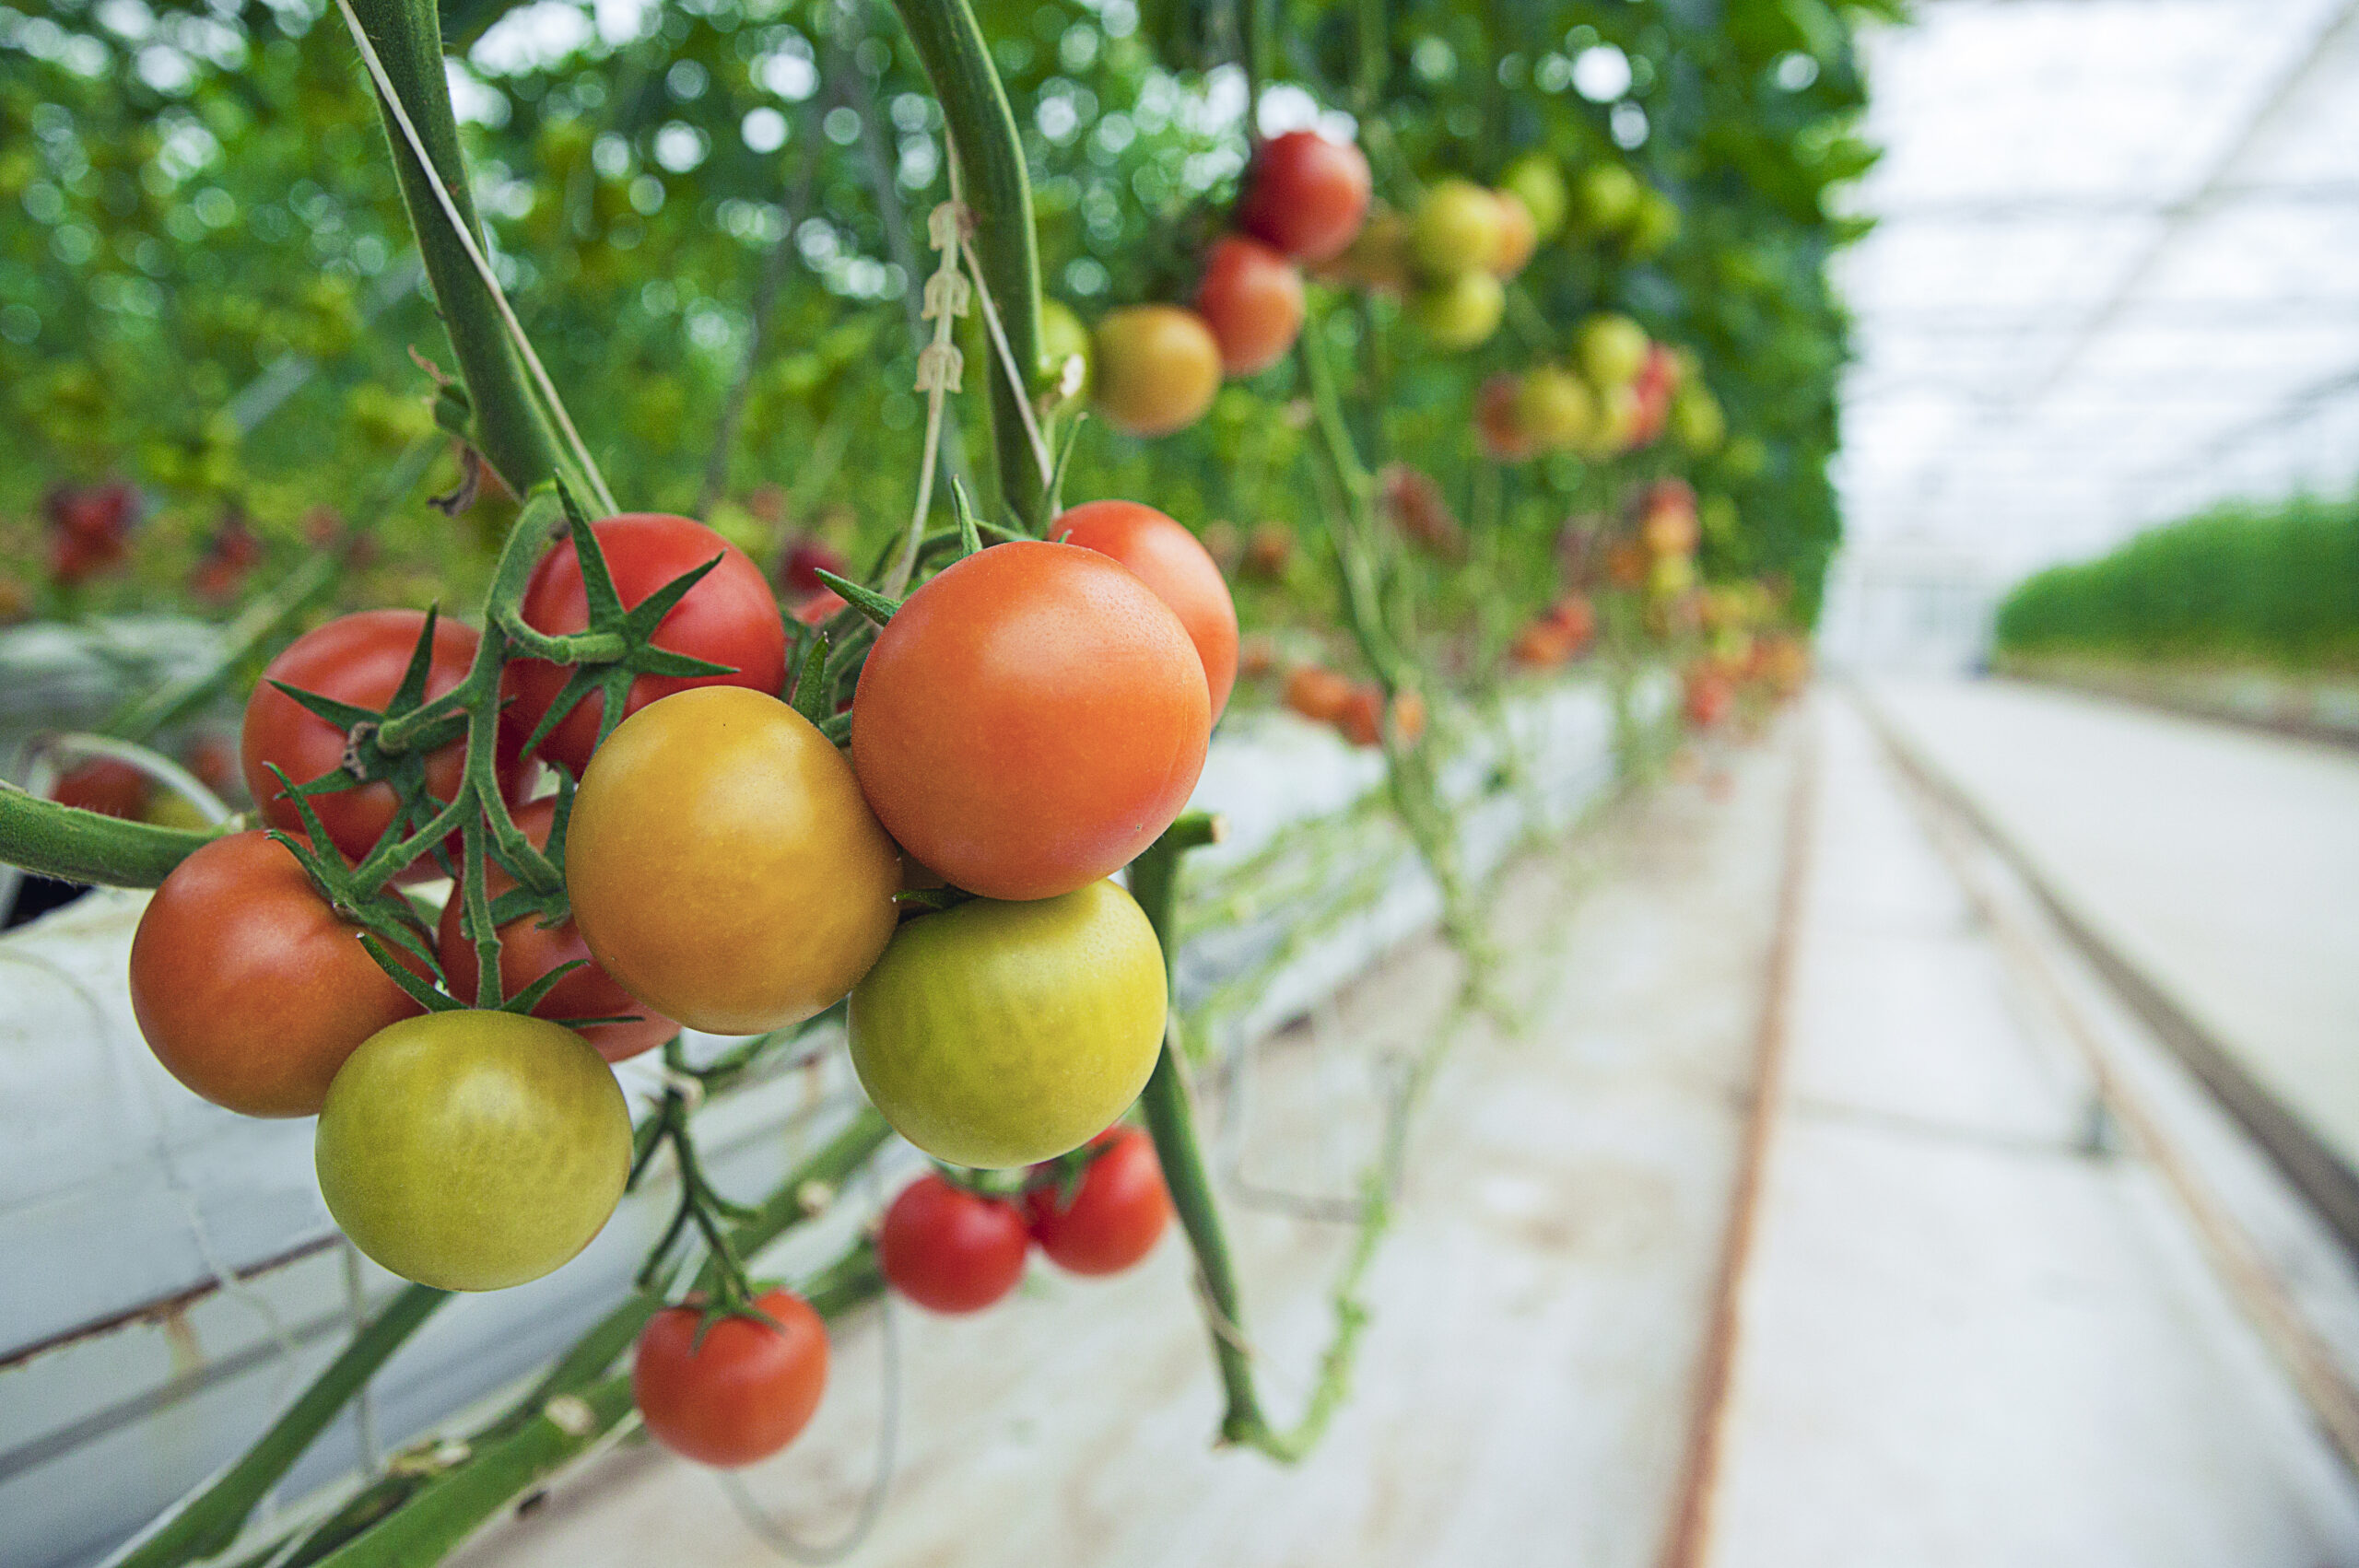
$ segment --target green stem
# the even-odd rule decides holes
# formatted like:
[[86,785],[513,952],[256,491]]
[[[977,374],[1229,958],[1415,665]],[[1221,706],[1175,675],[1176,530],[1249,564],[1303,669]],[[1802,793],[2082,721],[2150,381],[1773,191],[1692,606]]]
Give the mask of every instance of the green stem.
[[447,1292],[413,1284],[398,1293],[237,1462],[153,1535],[116,1563],[115,1568],[168,1568],[219,1553],[231,1544],[252,1509],[383,1363],[449,1297]]
[[76,883],[129,887],[155,887],[182,860],[217,837],[217,832],[178,829],[112,818],[35,797],[16,785],[0,780],[0,861],[27,872]]
[[[966,0],[894,0],[898,10],[941,103],[974,225],[972,240],[1013,357],[1028,380],[1039,360],[1040,270],[1027,164],[1014,115],[989,55],[985,38]],[[989,367],[991,423],[1001,502],[1033,528],[1043,524],[1047,488],[1026,432],[1024,409],[1032,389],[1012,386],[1003,367]],[[985,516],[999,517],[999,507],[984,506]]]
[[597,492],[562,459],[552,429],[530,390],[496,303],[433,192],[438,179],[480,242],[484,230],[473,203],[449,93],[437,11],[432,0],[353,0],[353,8],[436,165],[432,174],[421,166],[387,110],[384,122],[410,218],[470,399],[475,444],[515,495],[562,472],[583,496]]

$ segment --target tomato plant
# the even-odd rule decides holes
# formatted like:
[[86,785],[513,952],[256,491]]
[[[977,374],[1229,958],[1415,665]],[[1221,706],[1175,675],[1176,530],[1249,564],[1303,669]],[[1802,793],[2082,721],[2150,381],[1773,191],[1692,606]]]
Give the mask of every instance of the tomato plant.
[[1045,1255],[1065,1271],[1089,1276],[1112,1274],[1131,1268],[1148,1255],[1168,1227],[1172,1209],[1152,1140],[1140,1129],[1122,1125],[1099,1135],[1087,1153],[1087,1163],[1069,1196],[1053,1170],[1045,1173],[1026,1194],[1032,1234]]
[[1107,311],[1093,333],[1095,405],[1107,422],[1124,433],[1144,437],[1167,435],[1197,423],[1210,407],[1220,383],[1223,366],[1221,346],[1203,319],[1191,311],[1169,305],[1137,305]]
[[[419,612],[385,608],[344,615],[299,638],[266,666],[246,707],[241,738],[241,763],[247,785],[267,825],[299,835],[305,831],[300,812],[274,775],[274,767],[292,784],[302,785],[340,772],[350,734],[278,688],[283,685],[360,709],[381,710],[394,697],[426,627],[427,617]],[[308,798],[334,848],[351,861],[363,860],[400,813],[401,801],[393,783],[378,779]],[[439,617],[434,622],[424,696],[440,697],[460,685],[475,658],[479,634],[458,621]],[[454,799],[464,766],[464,743],[455,739],[433,750],[423,760],[425,791],[438,802]],[[511,754],[498,762],[502,789],[513,798],[530,768]],[[431,861],[419,863],[416,874],[432,875]]]
[[[525,914],[499,925],[501,994],[513,997],[565,964],[580,962],[587,965],[560,977],[531,1010],[535,1016],[560,1022],[637,1016],[630,1021],[581,1024],[577,1030],[608,1062],[620,1060],[659,1046],[679,1031],[677,1023],[649,1009],[596,963],[572,918],[548,922],[536,914]],[[475,944],[464,933],[464,890],[454,886],[437,927],[437,952],[452,994],[463,1000],[473,1000],[480,973]],[[514,820],[536,847],[546,848],[555,814],[554,799],[542,799],[518,809]],[[497,899],[516,883],[494,863],[485,876],[487,897]]]
[[641,1002],[686,1024],[720,1033],[755,1033],[804,1020],[840,999],[874,961],[892,933],[902,866],[843,757],[807,720],[780,700],[734,685],[687,690],[649,705],[622,724],[593,758],[575,797],[565,857],[574,919],[600,965]]
[[1211,708],[1204,666],[1180,621],[1140,578],[1092,549],[1027,540],[993,546],[952,565],[912,593],[880,631],[856,685],[851,753],[863,791],[887,830],[910,854],[959,887],[997,899],[1041,898],[1076,890],[1121,868],[1162,832],[1184,804],[1204,763]]
[[1241,229],[1302,262],[1321,262],[1341,254],[1359,232],[1368,208],[1372,184],[1367,160],[1356,146],[1306,129],[1288,132],[1262,142],[1249,174],[1236,217]]
[[[686,676],[642,674],[630,685],[624,718],[663,696],[695,687],[726,684],[776,696],[784,685],[787,643],[781,614],[759,567],[719,534],[688,518],[650,513],[608,517],[593,527],[624,608],[634,608],[672,580],[710,562],[715,565],[661,618],[653,638],[659,649],[730,667],[731,673]],[[534,569],[521,609],[527,625],[547,633],[577,632],[587,626],[587,595],[574,545],[569,539],[558,543]],[[563,691],[571,672],[563,666],[524,658],[508,665],[511,716],[522,733],[536,727]],[[580,701],[541,743],[539,752],[581,777],[596,744],[605,699],[594,693]]]
[[969,1167],[1009,1168],[1053,1157],[1079,1145],[1127,1108],[1145,1082],[1161,1047],[1166,1014],[1166,973],[1156,936],[1135,901],[1110,882],[1099,881],[1055,897],[1015,903],[979,899],[907,921],[851,997],[850,1020],[851,1061],[870,1099],[903,1137],[935,1157]]
[[138,1027],[158,1059],[182,1083],[210,1101],[251,1117],[303,1117],[319,1112],[339,1067],[371,1035],[420,1009],[361,947],[358,928],[346,922],[323,900],[292,853],[260,831],[229,835],[194,852],[169,875],[143,911],[129,957],[129,985]]
[[1223,371],[1229,376],[1252,376],[1278,362],[1293,345],[1301,330],[1305,310],[1302,277],[1296,266],[1277,251],[1255,240],[1229,234],[1215,240],[1208,254],[1193,304],[1217,343]]
[[1196,536],[1167,514],[1137,502],[1102,499],[1070,508],[1050,522],[1048,536],[1109,556],[1134,573],[1180,619],[1197,652],[1210,693],[1212,718],[1216,721],[1226,707],[1237,679],[1238,631],[1235,603],[1217,565]]
[[624,1098],[608,1065],[577,1034],[545,1020],[505,1012],[452,1011],[406,1019],[378,1031],[347,1058],[329,1086],[317,1130],[315,1162],[323,1197],[340,1228],[370,1258],[404,1278],[453,1291],[496,1291],[542,1277],[575,1257],[602,1229],[621,1197],[631,1159],[631,1128]]
[[908,1185],[886,1210],[876,1239],[878,1264],[890,1286],[923,1307],[944,1314],[966,1314],[984,1309],[1006,1296],[1019,1283],[1032,1239],[1023,1212],[1008,1200],[968,1190],[929,1171]]
[[631,1376],[632,1398],[651,1435],[672,1452],[718,1469],[746,1467],[780,1451],[806,1427],[824,1396],[828,1372],[828,1343],[825,1324],[806,1301],[784,1290],[771,1290],[751,1303],[760,1317],[729,1314],[708,1321],[701,1303],[694,1300],[656,1313],[640,1334]]

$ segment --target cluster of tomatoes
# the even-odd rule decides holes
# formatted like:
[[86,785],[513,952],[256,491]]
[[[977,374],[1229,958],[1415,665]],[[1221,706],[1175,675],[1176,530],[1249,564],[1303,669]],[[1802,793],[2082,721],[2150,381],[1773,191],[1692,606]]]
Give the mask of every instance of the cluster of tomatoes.
[[1620,313],[1602,312],[1587,318],[1577,330],[1573,352],[1565,359],[1489,378],[1478,392],[1473,419],[1479,445],[1494,462],[1520,462],[1552,452],[1573,452],[1593,461],[1641,450],[1671,429],[1688,451],[1702,453],[1717,448],[1725,432],[1724,414],[1696,371],[1692,355],[1649,338],[1637,322]]
[[1683,712],[1693,728],[1708,729],[1718,726],[1741,699],[1764,707],[1797,696],[1808,680],[1811,663],[1808,643],[1790,628],[1777,624],[1776,606],[1757,585],[1731,584],[1699,591],[1693,597],[1693,619],[1707,641],[1705,650],[1682,669]]
[[1355,746],[1372,747],[1381,744],[1388,713],[1393,733],[1402,744],[1413,744],[1424,732],[1427,718],[1425,701],[1415,690],[1402,689],[1387,703],[1382,688],[1372,681],[1352,679],[1320,664],[1308,661],[1293,665],[1286,673],[1283,696],[1288,708],[1311,722],[1331,725]]
[[[1340,256],[1359,234],[1370,203],[1371,175],[1365,158],[1356,146],[1306,129],[1269,138],[1258,149],[1234,215],[1236,231],[1218,237],[1208,250],[1191,308],[1149,303],[1116,308],[1101,317],[1092,339],[1095,406],[1114,427],[1140,437],[1164,436],[1193,424],[1209,409],[1223,377],[1248,377],[1268,369],[1288,353],[1302,329],[1306,306],[1300,263],[1320,263]],[[1050,356],[1079,327],[1052,316],[1046,333]]]
[[[241,762],[264,828],[217,838],[178,866],[147,906],[131,953],[131,990],[141,1029],[161,1062],[198,1094],[249,1116],[317,1116],[322,1194],[353,1242],[398,1274],[454,1289],[495,1289],[545,1274],[585,1246],[618,1201],[631,1153],[628,1110],[606,1063],[654,1047],[686,1026],[739,1036],[792,1025],[849,997],[853,1066],[880,1111],[929,1154],[968,1167],[1023,1167],[1074,1150],[1122,1115],[1161,1049],[1167,987],[1161,951],[1143,912],[1109,877],[1157,837],[1187,802],[1236,673],[1236,614],[1216,565],[1185,528],[1152,508],[1110,500],[1073,508],[1040,539],[980,549],[927,579],[878,628],[851,697],[849,756],[786,700],[786,625],[760,569],[717,534],[687,518],[628,514],[593,526],[603,566],[626,610],[666,593],[651,643],[673,662],[636,675],[518,657],[500,670],[499,742],[487,775],[517,828],[562,870],[562,888],[536,893],[490,856],[473,888],[457,836],[432,846],[471,762],[460,739],[373,772],[356,759],[390,713],[453,692],[477,664],[478,632],[407,610],[362,611],[306,633],[272,662],[246,707]],[[314,873],[275,832],[351,866],[424,842],[396,886],[461,872],[436,919],[414,911],[418,941],[367,945]],[[523,626],[554,637],[590,626],[590,594],[570,540],[540,559],[517,607]],[[488,942],[471,907],[497,926],[501,1009],[470,1007]],[[570,794],[535,793],[545,763],[581,781]],[[600,740],[608,698],[620,696],[620,722]]]
[[75,586],[122,566],[127,560],[131,536],[146,509],[139,490],[125,481],[111,481],[82,486],[57,486],[44,497],[42,508],[48,544],[48,568],[53,580],[63,586]]

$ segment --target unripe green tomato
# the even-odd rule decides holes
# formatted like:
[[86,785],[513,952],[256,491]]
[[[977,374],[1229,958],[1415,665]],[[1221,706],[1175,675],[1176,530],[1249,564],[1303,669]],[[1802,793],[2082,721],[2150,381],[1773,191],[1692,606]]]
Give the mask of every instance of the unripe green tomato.
[[1093,345],[1089,332],[1074,310],[1055,298],[1044,298],[1039,320],[1040,384],[1043,392],[1053,395],[1060,385],[1069,360],[1076,356],[1082,359],[1082,378],[1076,390],[1053,403],[1053,410],[1060,412],[1076,405],[1089,395],[1094,379]]
[[1627,383],[1600,389],[1598,392],[1602,416],[1591,439],[1583,454],[1600,460],[1628,451],[1634,442],[1643,413],[1643,404],[1635,386]]
[[1596,163],[1582,170],[1575,182],[1574,206],[1583,230],[1599,237],[1619,233],[1635,219],[1644,188],[1631,172],[1617,163]]
[[1717,450],[1726,436],[1725,412],[1708,388],[1697,381],[1684,381],[1673,397],[1670,412],[1672,426],[1681,445],[1689,451],[1702,456]]
[[511,1287],[546,1275],[576,1256],[603,1228],[625,1189],[633,1138],[626,1103],[610,1068],[579,1035],[552,1022],[502,1011],[436,1012],[392,1024],[369,1038],[346,1059],[331,1084],[315,1132],[315,1164],[323,1197],[339,1226],[363,1253],[398,1276],[447,1290],[485,1291]]
[[1099,414],[1115,428],[1141,438],[1170,434],[1195,423],[1210,407],[1223,377],[1218,344],[1207,324],[1194,311],[1168,305],[1142,305],[1110,310],[1100,319],[1094,335],[1095,399]]
[[1502,218],[1496,194],[1462,178],[1449,177],[1427,189],[1416,210],[1410,233],[1411,256],[1417,271],[1428,279],[1446,280],[1466,272],[1490,269],[1500,249]]
[[1526,371],[1519,383],[1516,404],[1517,423],[1539,446],[1555,451],[1571,450],[1585,445],[1595,438],[1602,414],[1598,399],[1584,381],[1568,370],[1554,366],[1539,366]]
[[1544,241],[1555,237],[1563,228],[1570,197],[1562,173],[1555,161],[1543,152],[1534,151],[1521,155],[1508,166],[1500,180],[1500,187],[1521,200],[1533,219],[1537,240]]
[[1461,274],[1448,281],[1418,289],[1410,300],[1409,314],[1437,346],[1451,349],[1471,348],[1487,340],[1498,326],[1504,311],[1505,297],[1501,282],[1488,272],[1473,271]]
[[1699,522],[1705,537],[1723,544],[1733,537],[1739,526],[1739,516],[1734,500],[1723,494],[1713,494],[1704,497],[1698,507]]
[[1769,460],[1769,451],[1758,436],[1740,435],[1727,443],[1719,460],[1728,474],[1740,479],[1756,476],[1766,469]]
[[1646,258],[1659,253],[1669,247],[1678,237],[1682,224],[1679,209],[1673,202],[1661,192],[1649,188],[1642,191],[1637,208],[1630,222],[1626,241],[1628,251],[1633,258]]
[[1579,331],[1575,357],[1592,385],[1603,392],[1633,382],[1647,361],[1649,340],[1643,327],[1626,315],[1602,311],[1585,319]]
[[877,964],[852,991],[850,1003],[850,1056],[869,1099],[905,1139],[938,1159],[970,1167],[1008,1168],[1052,1158],[1082,1144],[1118,1118],[1133,1103],[1154,1068],[1164,1036],[1167,983],[1162,954],[1147,919],[1128,894],[1102,880],[1053,898],[1019,902],[978,899],[905,922]]

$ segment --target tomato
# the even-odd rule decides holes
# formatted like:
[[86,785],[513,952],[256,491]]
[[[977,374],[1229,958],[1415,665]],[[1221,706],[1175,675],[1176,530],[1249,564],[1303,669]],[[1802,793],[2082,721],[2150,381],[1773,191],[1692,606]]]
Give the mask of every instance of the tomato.
[[1566,662],[1574,653],[1574,646],[1564,628],[1545,619],[1523,627],[1511,645],[1510,657],[1518,666],[1535,670],[1552,668]]
[[1287,255],[1302,261],[1322,262],[1342,253],[1358,234],[1368,206],[1372,184],[1367,159],[1354,144],[1331,140],[1313,130],[1299,129],[1263,141],[1252,163],[1236,216],[1238,228]]
[[1198,653],[1209,691],[1211,718],[1217,720],[1231,694],[1237,674],[1238,626],[1232,597],[1213,556],[1191,532],[1167,514],[1137,502],[1104,499],[1068,509],[1049,525],[1049,536],[1111,556],[1137,576],[1178,617]]
[[[661,1045],[679,1031],[677,1023],[652,1012],[596,964],[571,918],[546,927],[530,914],[501,925],[499,965],[503,996],[514,997],[555,968],[578,960],[589,965],[562,977],[533,1010],[534,1016],[561,1021],[640,1014],[638,1022],[581,1025],[577,1031],[608,1061],[618,1061]],[[463,891],[454,886],[438,926],[437,950],[452,995],[472,1003],[479,976],[475,945],[462,933]],[[514,818],[536,847],[545,847],[555,814],[555,800],[543,798],[516,810]],[[515,884],[496,862],[487,861],[487,888],[493,900]]]
[[1242,568],[1248,574],[1273,579],[1284,577],[1292,558],[1294,543],[1293,533],[1284,523],[1264,521],[1254,528],[1248,541]]
[[1397,296],[1407,291],[1412,283],[1408,218],[1395,209],[1380,206],[1372,207],[1358,235],[1340,256],[1316,266],[1315,275],[1326,281]]
[[[339,770],[347,741],[346,731],[306,709],[272,684],[277,682],[357,707],[381,710],[396,692],[425,626],[421,612],[386,608],[343,616],[303,635],[270,662],[246,705],[240,751],[245,780],[266,825],[299,837],[304,832],[301,814],[271,773],[273,764],[297,785]],[[396,816],[399,799],[390,783],[375,781],[309,800],[337,851],[356,862],[366,857]],[[436,619],[426,692],[428,698],[446,693],[463,682],[475,658],[480,638],[473,628],[446,618]],[[425,758],[426,788],[436,799],[449,802],[464,781],[464,742],[454,738]],[[502,790],[512,800],[518,795],[530,766],[504,754],[498,766]],[[416,868],[417,875],[434,874],[430,859]]]
[[1278,362],[1293,345],[1303,325],[1305,304],[1301,274],[1283,254],[1255,240],[1231,235],[1215,240],[1193,303],[1218,345],[1224,373],[1238,377],[1254,375]]
[[1427,709],[1421,694],[1414,690],[1404,690],[1395,694],[1391,708],[1391,722],[1395,732],[1403,744],[1414,744],[1424,733],[1427,719]]
[[1586,382],[1570,371],[1546,364],[1525,370],[1515,396],[1518,420],[1535,443],[1549,450],[1563,451],[1580,447],[1595,439],[1602,415],[1598,400]]
[[1381,718],[1384,705],[1381,689],[1370,683],[1361,682],[1352,684],[1347,698],[1334,721],[1337,728],[1350,743],[1356,746],[1374,747],[1381,743]]
[[1669,412],[1671,427],[1682,447],[1696,455],[1708,455],[1719,449],[1726,436],[1726,417],[1720,404],[1708,387],[1697,380],[1684,380],[1673,396]]
[[1464,272],[1444,283],[1418,290],[1410,300],[1410,315],[1437,346],[1446,349],[1469,349],[1487,340],[1496,329],[1504,313],[1505,298],[1500,281],[1486,271]]
[[1152,1140],[1140,1129],[1121,1125],[1093,1141],[1101,1147],[1089,1163],[1068,1204],[1054,1185],[1035,1186],[1027,1195],[1034,1236],[1050,1260],[1070,1272],[1090,1276],[1112,1274],[1133,1267],[1151,1251],[1168,1226],[1172,1210]]
[[1628,385],[1637,378],[1647,362],[1649,342],[1642,327],[1627,316],[1611,312],[1602,312],[1587,317],[1579,329],[1576,352],[1579,364],[1592,385],[1602,392]]
[[577,793],[568,835],[566,872],[575,923],[599,965],[650,1008],[691,1026],[723,1034],[751,1034],[801,1021],[836,1002],[874,962],[894,930],[901,865],[841,754],[792,708],[774,697],[730,685],[682,691],[628,718],[593,758]]
[[1410,237],[1411,254],[1419,273],[1433,280],[1449,280],[1462,273],[1493,268],[1501,251],[1503,213],[1496,194],[1465,179],[1449,176],[1426,191],[1413,217]]
[[1485,456],[1495,462],[1510,462],[1526,461],[1537,454],[1537,444],[1532,432],[1523,425],[1518,404],[1522,379],[1502,371],[1488,377],[1479,389],[1475,399],[1473,421],[1477,441]]
[[1685,717],[1692,727],[1704,730],[1716,726],[1724,716],[1734,695],[1732,684],[1725,673],[1712,664],[1700,662],[1689,667],[1683,675],[1683,707]]
[[55,802],[107,816],[128,820],[140,818],[149,793],[149,779],[138,769],[116,758],[100,756],[80,764],[58,777],[49,794]]
[[1675,202],[1659,191],[1647,187],[1640,192],[1625,243],[1633,258],[1647,258],[1661,252],[1676,240],[1682,228],[1682,218]]
[[[1042,381],[1052,400],[1051,412],[1058,412],[1087,399],[1093,387],[1093,348],[1090,333],[1074,311],[1058,299],[1043,298],[1039,321],[1039,348]],[[1074,392],[1062,397],[1055,396],[1070,360],[1077,357],[1082,361],[1081,379]]]
[[1143,305],[1111,310],[1101,318],[1094,336],[1096,400],[1099,414],[1117,429],[1139,437],[1163,436],[1192,425],[1209,409],[1221,380],[1221,351],[1210,327],[1192,311],[1168,305]]
[[1537,240],[1553,239],[1563,228],[1570,196],[1560,168],[1544,152],[1533,151],[1522,155],[1509,164],[1500,179],[1500,189],[1520,200],[1533,221]]
[[1645,191],[1635,176],[1618,164],[1600,163],[1584,170],[1578,178],[1573,191],[1573,205],[1583,228],[1592,235],[1616,234],[1628,226],[1637,215]]
[[915,591],[876,637],[855,691],[851,756],[871,807],[903,848],[963,889],[1001,899],[1043,898],[1081,888],[1121,867],[1156,837],[1184,806],[1204,763],[1211,709],[1206,671],[1179,617],[1133,573],[1092,549],[1024,540],[990,547],[954,564]]
[[1643,412],[1636,388],[1626,383],[1603,389],[1600,396],[1602,415],[1598,431],[1583,451],[1592,457],[1606,456],[1628,451],[1633,444]]
[[818,540],[800,539],[792,544],[784,554],[780,573],[780,585],[792,595],[798,598],[830,591],[818,575],[822,570],[840,577],[847,573],[848,564],[840,552]]
[[1531,260],[1538,243],[1537,224],[1530,208],[1513,193],[1503,191],[1490,192],[1498,214],[1497,240],[1488,267],[1496,275],[1506,280],[1519,275]]
[[640,1332],[632,1375],[633,1397],[650,1434],[677,1455],[721,1469],[748,1466],[784,1449],[808,1424],[824,1395],[828,1369],[828,1342],[824,1322],[806,1301],[781,1289],[757,1296],[753,1305],[772,1322],[732,1315],[704,1325],[702,1306],[693,1302],[659,1311]]
[[1304,665],[1289,673],[1285,696],[1287,706],[1302,717],[1319,723],[1333,722],[1342,717],[1352,698],[1353,685],[1344,676],[1318,665]]
[[1578,651],[1588,645],[1594,636],[1596,627],[1595,613],[1588,599],[1577,594],[1569,594],[1556,601],[1546,613],[1546,621],[1565,636],[1572,651]]
[[[718,556],[720,561],[663,619],[657,627],[656,647],[730,667],[735,673],[685,677],[640,675],[625,698],[625,718],[662,697],[696,686],[730,685],[777,696],[785,683],[787,639],[780,609],[758,566],[719,534],[690,519],[664,514],[623,514],[596,522],[593,528],[624,607],[633,608],[666,583]],[[586,593],[570,538],[559,543],[535,568],[521,605],[525,623],[547,634],[578,632],[588,626]],[[522,659],[506,667],[504,692],[514,698],[508,716],[523,735],[534,729],[570,678],[570,667]],[[604,698],[593,695],[577,705],[541,744],[541,754],[581,777],[597,743]]]
[[485,1291],[514,1286],[546,1275],[576,1256],[602,1230],[624,1190],[632,1152],[632,1130],[624,1097],[608,1065],[575,1033],[547,1021],[506,1012],[468,1010],[428,1013],[381,1028],[350,1055],[328,1089],[315,1140],[315,1164],[323,1197],[337,1223],[363,1254],[402,1277],[447,1290]]
[[171,871],[143,911],[129,958],[129,990],[140,1031],[163,1066],[194,1093],[229,1109],[254,1117],[300,1117],[318,1113],[338,1068],[370,1036],[420,1009],[361,947],[358,928],[337,918],[288,849],[257,831],[230,835],[201,847]]
[[992,1305],[1013,1291],[1021,1279],[1031,1239],[1024,1216],[1012,1203],[961,1188],[930,1171],[907,1186],[886,1211],[876,1239],[878,1263],[886,1281],[906,1297],[931,1310],[946,1314],[972,1313]]
[[851,996],[850,1033],[851,1062],[872,1103],[905,1139],[939,1159],[971,1167],[1006,1168],[1052,1158],[1080,1144],[1127,1109],[1145,1083],[1160,1051],[1166,1019],[1166,968],[1152,927],[1129,894],[1101,880],[1055,898],[1013,903],[979,899],[910,920]]
[[1666,478],[1650,486],[1644,499],[1639,535],[1648,551],[1658,556],[1682,556],[1693,554],[1697,545],[1699,529],[1695,491],[1683,481]]

